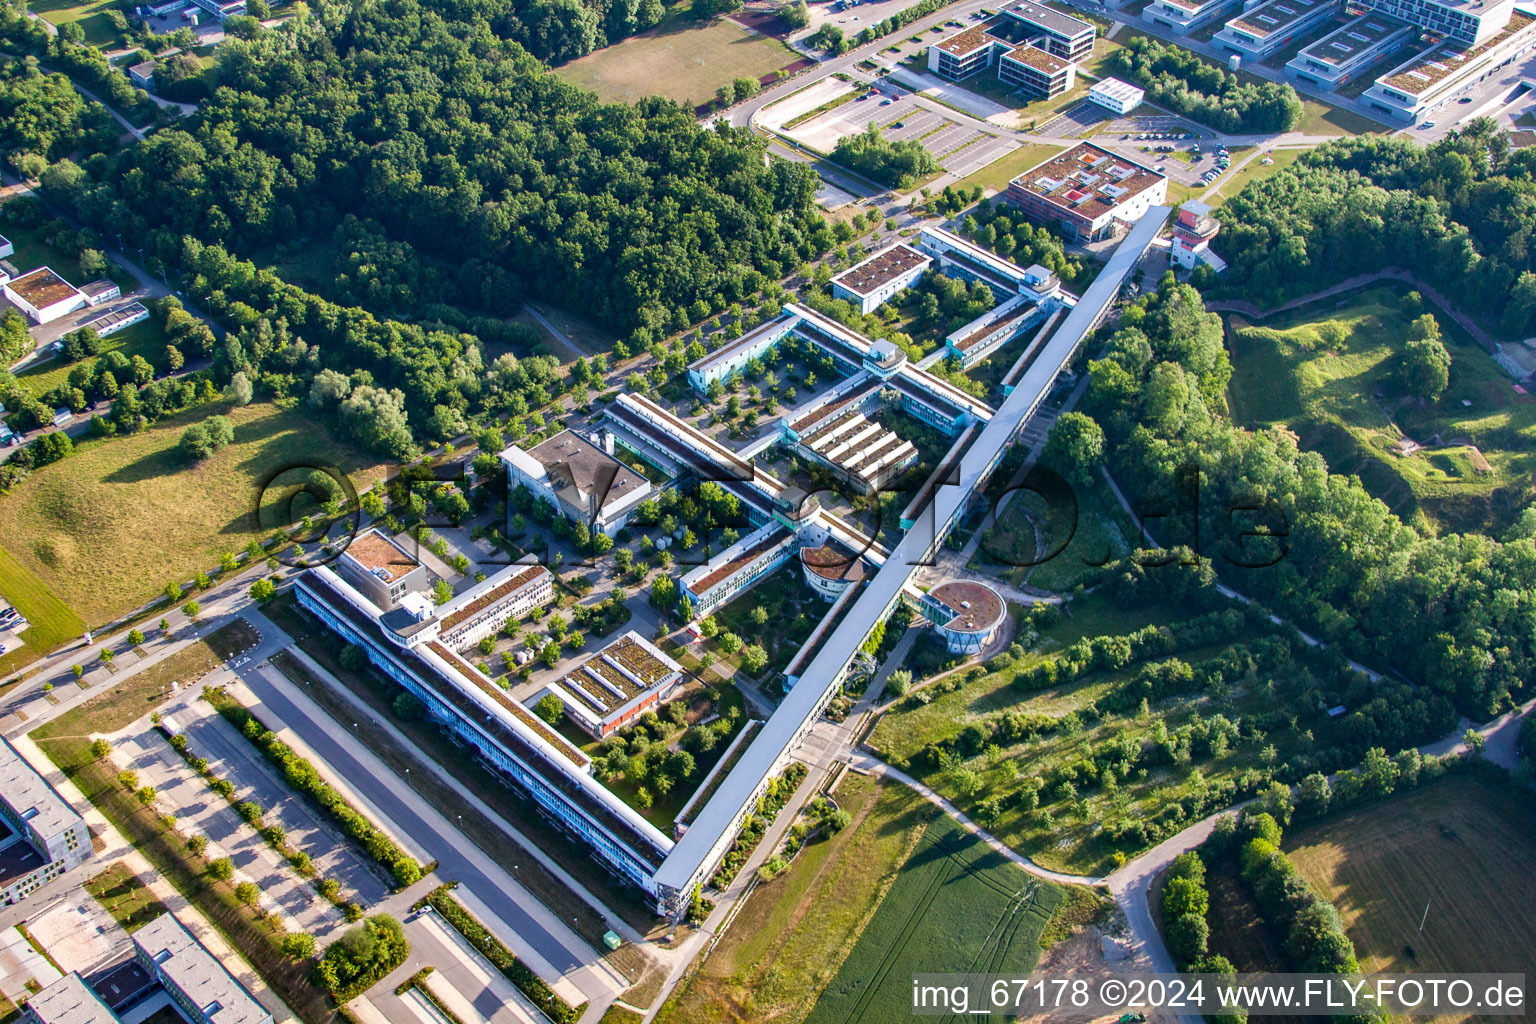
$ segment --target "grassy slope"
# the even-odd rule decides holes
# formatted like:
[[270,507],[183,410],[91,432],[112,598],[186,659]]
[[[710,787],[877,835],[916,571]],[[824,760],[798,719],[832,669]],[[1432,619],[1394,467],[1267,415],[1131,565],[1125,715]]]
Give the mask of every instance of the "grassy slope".
[[701,103],[713,98],[719,87],[738,77],[757,78],[792,63],[799,56],[775,39],[753,33],[723,18],[702,23],[676,16],[655,29],[630,38],[562,66],[553,73],[566,81],[595,93],[606,102],[632,102],[653,94],[684,103]]
[[824,987],[840,967],[894,881],[924,829],[939,813],[904,787],[850,773],[835,790],[839,804],[853,815],[853,825],[829,841],[814,843],[803,850],[788,872],[757,888],[707,961],[674,993],[657,1019],[659,1024],[685,1024],[707,1020],[730,1024],[749,1021],[789,1024],[803,1020]]
[[[1057,797],[1042,795],[1041,810],[1024,813],[1008,799],[1030,779],[1044,780],[1061,767],[1123,735],[1147,739],[1159,719],[1171,732],[1197,713],[1250,714],[1273,700],[1260,689],[1218,698],[1190,694],[1159,702],[1145,720],[1136,714],[1113,714],[1075,732],[1061,731],[999,749],[996,759],[984,754],[966,763],[978,774],[982,787],[969,797],[960,792],[949,774],[913,758],[928,744],[958,735],[967,727],[1008,710],[1062,717],[1103,696],[1109,689],[1136,675],[1139,665],[1115,673],[1093,673],[1071,684],[1027,692],[1012,687],[1016,669],[977,672],[954,692],[939,694],[927,705],[902,704],[883,715],[869,742],[888,762],[911,762],[906,769],[965,809],[996,796],[1008,807],[990,830],[1010,846],[1046,866],[1075,873],[1099,874],[1112,869],[1111,850],[1098,836],[1101,821],[1124,814],[1121,802],[1148,818],[1172,801],[1189,795],[1206,780],[1229,779],[1261,763],[1261,751],[1255,742],[1239,742],[1219,758],[1200,757],[1186,766],[1151,766],[1146,773],[1122,781],[1117,792],[1087,791],[1081,808]],[[1150,622],[1167,623],[1170,614],[1158,608],[1135,613],[1121,612],[1090,596],[1070,602],[1078,615],[1050,632],[1044,642],[1048,654],[1029,652],[1020,664],[1022,668],[1056,653],[1079,637],[1127,633]],[[1295,731],[1277,730],[1268,737],[1282,758],[1307,744]],[[1216,653],[1215,649],[1197,649],[1177,655],[1194,665]]]
[[26,646],[0,657],[0,676],[10,672],[35,659],[66,640],[84,634],[85,623],[47,584],[4,549],[0,547],[0,594],[28,619],[30,626],[21,634]]
[[[1439,318],[1453,360],[1449,388],[1438,404],[1426,405],[1402,400],[1391,379],[1409,319],[1398,312],[1394,290],[1382,288],[1359,294],[1343,309],[1293,314],[1254,328],[1239,317],[1232,318],[1234,375],[1229,394],[1236,421],[1255,428],[1284,422],[1299,433],[1303,444],[1321,451],[1335,469],[1360,474],[1367,487],[1407,518],[1419,509],[1437,526],[1460,530],[1498,529],[1520,502],[1529,474],[1536,469],[1536,397],[1515,395],[1509,379],[1482,349],[1455,334],[1446,318]],[[1328,319],[1348,329],[1348,339],[1334,352],[1322,350],[1314,327]],[[1404,434],[1422,443],[1439,433],[1442,446],[1405,459],[1388,450]],[[1480,448],[1495,471],[1486,474],[1473,471],[1464,446],[1469,442]],[[1372,395],[1378,385],[1384,391],[1380,400]]]
[[[157,595],[168,580],[185,581],[198,571],[216,568],[220,554],[239,550],[258,534],[254,513],[257,484],[265,475],[311,458],[334,464],[363,484],[383,474],[381,464],[355,452],[299,412],[265,404],[231,410],[222,402],[171,417],[142,434],[83,443],[73,456],[38,471],[0,500],[0,531],[17,563],[40,577],[88,623],[107,620]],[[183,428],[216,412],[227,412],[235,422],[235,442],[196,468],[186,468],[175,447]]]
[[[1361,808],[1292,834],[1283,843],[1302,873],[1337,905],[1365,972],[1522,970],[1536,960],[1536,933],[1529,925],[1536,912],[1536,895],[1521,881],[1536,873],[1536,836],[1531,827],[1529,795],[1465,776],[1452,776],[1411,793]],[[1418,930],[1428,902],[1429,915],[1422,931]]]

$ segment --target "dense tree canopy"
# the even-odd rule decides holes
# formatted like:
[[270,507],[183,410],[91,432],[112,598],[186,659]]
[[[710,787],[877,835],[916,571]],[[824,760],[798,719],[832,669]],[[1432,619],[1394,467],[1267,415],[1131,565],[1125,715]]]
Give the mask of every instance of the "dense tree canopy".
[[1134,36],[1105,60],[1110,72],[1137,82],[1146,89],[1148,99],[1225,132],[1282,132],[1292,129],[1303,116],[1304,106],[1292,85],[1267,81],[1244,84],[1237,74],[1226,71],[1183,48],[1166,44],[1147,36]]
[[696,300],[733,302],[830,245],[830,233],[812,206],[817,180],[808,167],[779,161],[765,164],[763,144],[743,131],[701,129],[691,112],[663,100],[609,106],[546,73],[520,46],[500,40],[485,22],[460,21],[407,0],[362,7],[316,4],[316,17],[249,40],[230,39],[221,47],[214,96],[187,127],[160,131],[121,156],[97,161],[69,199],[115,234],[149,239],[163,259],[176,256],[182,235],[236,249],[335,233],[343,265],[337,297],[386,312],[435,301],[506,314],[528,294],[589,312],[618,329],[661,328]]
[[[1355,479],[1330,473],[1321,455],[1299,450],[1294,434],[1281,429],[1252,433],[1225,419],[1223,393],[1230,370],[1217,316],[1205,312],[1197,291],[1168,277],[1160,290],[1127,309],[1103,359],[1092,362],[1087,407],[1106,431],[1108,462],[1131,492],[1174,513],[1153,523],[1163,543],[1200,543],[1239,587],[1379,665],[1397,667],[1417,682],[1452,699],[1468,715],[1481,718],[1528,692],[1536,667],[1536,514],[1528,513],[1503,541],[1477,535],[1423,536],[1403,523]],[[1268,531],[1285,534],[1282,541],[1251,535]],[[1198,465],[1198,481],[1185,470]],[[1188,496],[1198,485],[1198,503]]]
[[1478,119],[1427,148],[1399,137],[1363,136],[1340,139],[1309,152],[1280,174],[1250,186],[1226,202],[1216,248],[1230,263],[1227,281],[1261,304],[1330,284],[1347,275],[1394,265],[1417,273],[1452,301],[1506,337],[1525,337],[1536,330],[1536,150],[1511,151],[1507,137],[1488,119]]

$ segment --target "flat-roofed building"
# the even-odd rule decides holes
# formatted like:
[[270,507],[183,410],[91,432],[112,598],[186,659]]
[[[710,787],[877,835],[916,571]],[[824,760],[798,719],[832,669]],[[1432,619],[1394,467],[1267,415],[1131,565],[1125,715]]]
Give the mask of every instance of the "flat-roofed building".
[[952,81],[960,81],[993,66],[998,48],[1008,48],[1012,44],[988,31],[986,26],[971,26],[931,44],[928,49],[928,67],[931,72]]
[[682,677],[682,667],[635,631],[630,630],[545,689],[561,699],[568,717],[594,738],[605,738],[668,699]]
[[874,254],[833,278],[832,291],[835,298],[848,300],[858,306],[863,313],[869,313],[915,283],[932,262],[931,257],[903,243],[896,243]]
[[70,972],[28,999],[21,1020],[26,1024],[119,1024],[119,1019],[76,972]]
[[610,870],[647,893],[656,894],[651,876],[673,846],[672,841],[591,775],[591,759],[464,659],[436,640],[407,646],[398,642],[384,612],[329,568],[319,567],[301,573],[295,589],[300,605],[345,640],[360,646],[377,670],[425,703],[428,717],[451,731],[487,768],[518,786],[551,822],[589,850]]
[[1255,60],[1265,60],[1282,48],[1316,29],[1334,17],[1340,10],[1340,0],[1265,0],[1227,21],[1225,27],[1214,36],[1213,42],[1225,49]]
[[863,580],[867,573],[863,557],[828,538],[819,545],[805,545],[800,547],[798,553],[803,576],[807,584],[827,602],[834,602],[845,594],[849,588]]
[[1178,35],[1188,35],[1242,7],[1244,0],[1153,0],[1140,12],[1143,20],[1167,29]]
[[8,281],[2,286],[4,295],[36,324],[46,324],[86,306],[88,301],[85,295],[49,268],[45,266]]
[[87,306],[97,306],[114,299],[120,298],[122,294],[120,285],[110,279],[104,278],[88,282],[77,289],[85,297]]
[[270,1024],[274,1017],[172,913],[166,912],[131,934],[137,959],[144,968],[163,985],[178,1009],[192,1024]]
[[1303,48],[1284,66],[1287,74],[1318,88],[1331,91],[1356,79],[1408,42],[1417,31],[1406,23],[1375,11],[1366,11],[1327,35]]
[[1074,62],[1082,61],[1091,54],[1097,29],[1092,23],[1059,10],[1031,0],[1021,0],[1001,9],[1001,16],[1015,25],[1019,35],[1055,56]]
[[[963,368],[969,368],[987,359],[999,348],[1026,330],[1045,315],[1048,306],[1022,294],[1002,303],[975,320],[952,333],[945,339],[947,351],[951,357],[959,360]],[[1033,268],[1050,276],[1050,271],[1035,264]]]
[[1074,86],[1076,66],[1069,60],[1056,55],[1032,43],[1010,49],[1000,56],[998,62],[998,79],[1031,99],[1049,99],[1065,93]]
[[7,238],[0,235],[0,259],[6,259],[14,255],[14,244]]
[[43,776],[6,740],[0,737],[0,815],[6,833],[0,837],[0,900],[9,905],[20,901],[56,877],[84,862],[93,853],[86,821]]
[[135,64],[126,68],[126,73],[132,83],[136,86],[147,91],[153,89],[154,83],[153,75],[158,64],[153,60]]
[[1471,45],[1454,37],[1437,43],[1379,77],[1360,97],[1373,108],[1402,121],[1416,121],[1450,100],[1465,87],[1514,62],[1536,48],[1536,14],[1522,8],[1512,8],[1504,28],[1481,42]]
[[1375,10],[1411,24],[1423,31],[1433,33],[1474,47],[1487,42],[1506,30],[1515,11],[1515,0],[1368,0],[1370,6]]
[[99,337],[107,337],[149,318],[149,311],[141,302],[133,302],[123,307],[104,314],[82,326],[94,329]]
[[1225,271],[1227,264],[1219,256],[1210,250],[1210,243],[1219,232],[1221,223],[1211,216],[1213,209],[1207,204],[1194,200],[1189,200],[1181,204],[1175,219],[1170,247],[1171,261],[1187,269],[1192,269],[1203,262],[1218,273]]
[[690,384],[702,394],[714,380],[726,380],[736,373],[743,372],[749,363],[766,355],[795,327],[796,321],[791,317],[781,315],[690,364],[688,371]]
[[1119,116],[1128,115],[1143,103],[1145,95],[1144,89],[1115,78],[1102,78],[1089,89],[1089,100]]
[[1006,604],[996,590],[986,584],[973,580],[951,580],[925,593],[919,593],[915,601],[918,611],[945,641],[951,653],[977,654],[986,647],[1006,618]]
[[644,477],[613,456],[611,436],[605,435],[604,448],[568,429],[529,450],[513,445],[500,454],[512,487],[524,486],[570,521],[585,522],[590,529],[610,536],[625,526],[640,503],[653,493],[652,485]]
[[727,603],[758,580],[774,571],[792,557],[795,546],[795,535],[775,520],[771,520],[684,575],[680,581],[682,592],[692,602],[696,616],[703,618]]
[[429,573],[417,558],[379,528],[372,527],[356,535],[347,545],[337,560],[338,567],[349,582],[363,590],[374,603],[385,609],[399,608],[407,594],[423,594],[430,586]]
[[1041,266],[1021,267],[953,233],[937,227],[924,226],[919,234],[919,247],[934,256],[941,271],[947,275],[986,284],[996,296],[1024,295],[1036,302],[1046,302],[1060,294],[1059,282],[1053,273]]
[[1030,219],[1042,224],[1057,225],[1066,237],[1080,241],[1096,241],[1112,236],[1166,199],[1168,179],[1165,175],[1085,141],[1041,163],[1010,182],[1006,196],[1021,207]]
[[536,609],[549,603],[553,596],[553,574],[543,565],[512,565],[504,568],[436,609],[439,626],[439,641],[452,649],[461,650],[499,632],[507,623],[524,618]]

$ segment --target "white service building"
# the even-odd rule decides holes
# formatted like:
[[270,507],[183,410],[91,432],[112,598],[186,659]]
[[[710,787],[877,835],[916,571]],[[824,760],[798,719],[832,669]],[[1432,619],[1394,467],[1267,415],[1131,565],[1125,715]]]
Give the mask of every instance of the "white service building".
[[1089,89],[1089,100],[1119,116],[1126,116],[1143,103],[1145,93],[1143,89],[1115,78],[1103,78]]

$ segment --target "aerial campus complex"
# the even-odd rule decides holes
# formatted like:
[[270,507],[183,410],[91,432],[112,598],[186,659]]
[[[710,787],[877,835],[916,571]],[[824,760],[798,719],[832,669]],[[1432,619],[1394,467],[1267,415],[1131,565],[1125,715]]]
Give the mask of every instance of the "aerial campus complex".
[[1536,764],[1536,513],[1528,471],[1536,420],[1536,256],[1526,242],[1536,107],[1536,6],[1521,0],[965,0],[937,4],[775,0],[677,19],[660,6],[482,20],[408,0],[313,10],[286,0],[72,1],[4,14],[0,268],[0,1024],[757,1024],[886,1024],[960,992],[923,976],[1147,980],[1179,974],[1490,974],[1514,992],[1535,952],[1533,897],[1506,882],[1536,870],[1529,816]]
[[[1084,296],[1068,296],[1044,268],[1019,268],[938,229],[925,231],[917,250],[898,243],[844,274],[845,287],[879,294],[884,276],[899,280],[936,263],[946,272],[997,285],[1000,305],[945,341],[962,357],[971,344],[984,351],[1032,331],[1036,335],[1017,359],[1013,391],[996,410],[918,367],[890,342],[873,342],[801,305],[787,304],[780,316],[688,366],[688,380],[702,392],[790,337],[832,363],[841,379],[824,393],[781,416],[779,433],[767,437],[826,467],[857,488],[873,491],[916,456],[912,445],[870,417],[884,402],[894,403],[956,441],[946,465],[958,469],[960,486],[924,489],[902,514],[903,534],[892,549],[644,396],[619,394],[590,439],[567,431],[531,449],[512,446],[501,457],[511,483],[527,487],[563,516],[589,516],[600,528],[618,529],[652,485],[614,456],[619,451],[642,459],[671,486],[690,481],[715,481],[740,502],[748,533],[681,577],[681,588],[705,616],[786,562],[797,560],[809,586],[830,603],[830,620],[790,673],[789,693],[689,825],[667,836],[592,776],[592,760],[472,664],[464,649],[551,598],[550,572],[541,566],[511,565],[438,607],[425,596],[425,568],[408,551],[375,530],[363,533],[342,552],[338,568],[312,568],[298,578],[299,602],[336,633],[363,648],[376,667],[417,697],[491,767],[515,781],[554,821],[655,902],[658,913],[677,917],[714,870],[767,785],[838,690],[863,638],[901,602],[908,604],[959,654],[976,654],[990,642],[1004,618],[1004,600],[983,582],[959,580],[922,592],[910,582],[914,570],[944,538],[1085,337],[1107,312],[1120,284],[1161,226],[1162,208],[1146,208],[1109,266]],[[631,631],[529,697],[558,696],[584,731],[601,739],[663,701],[682,676],[677,662]]]

